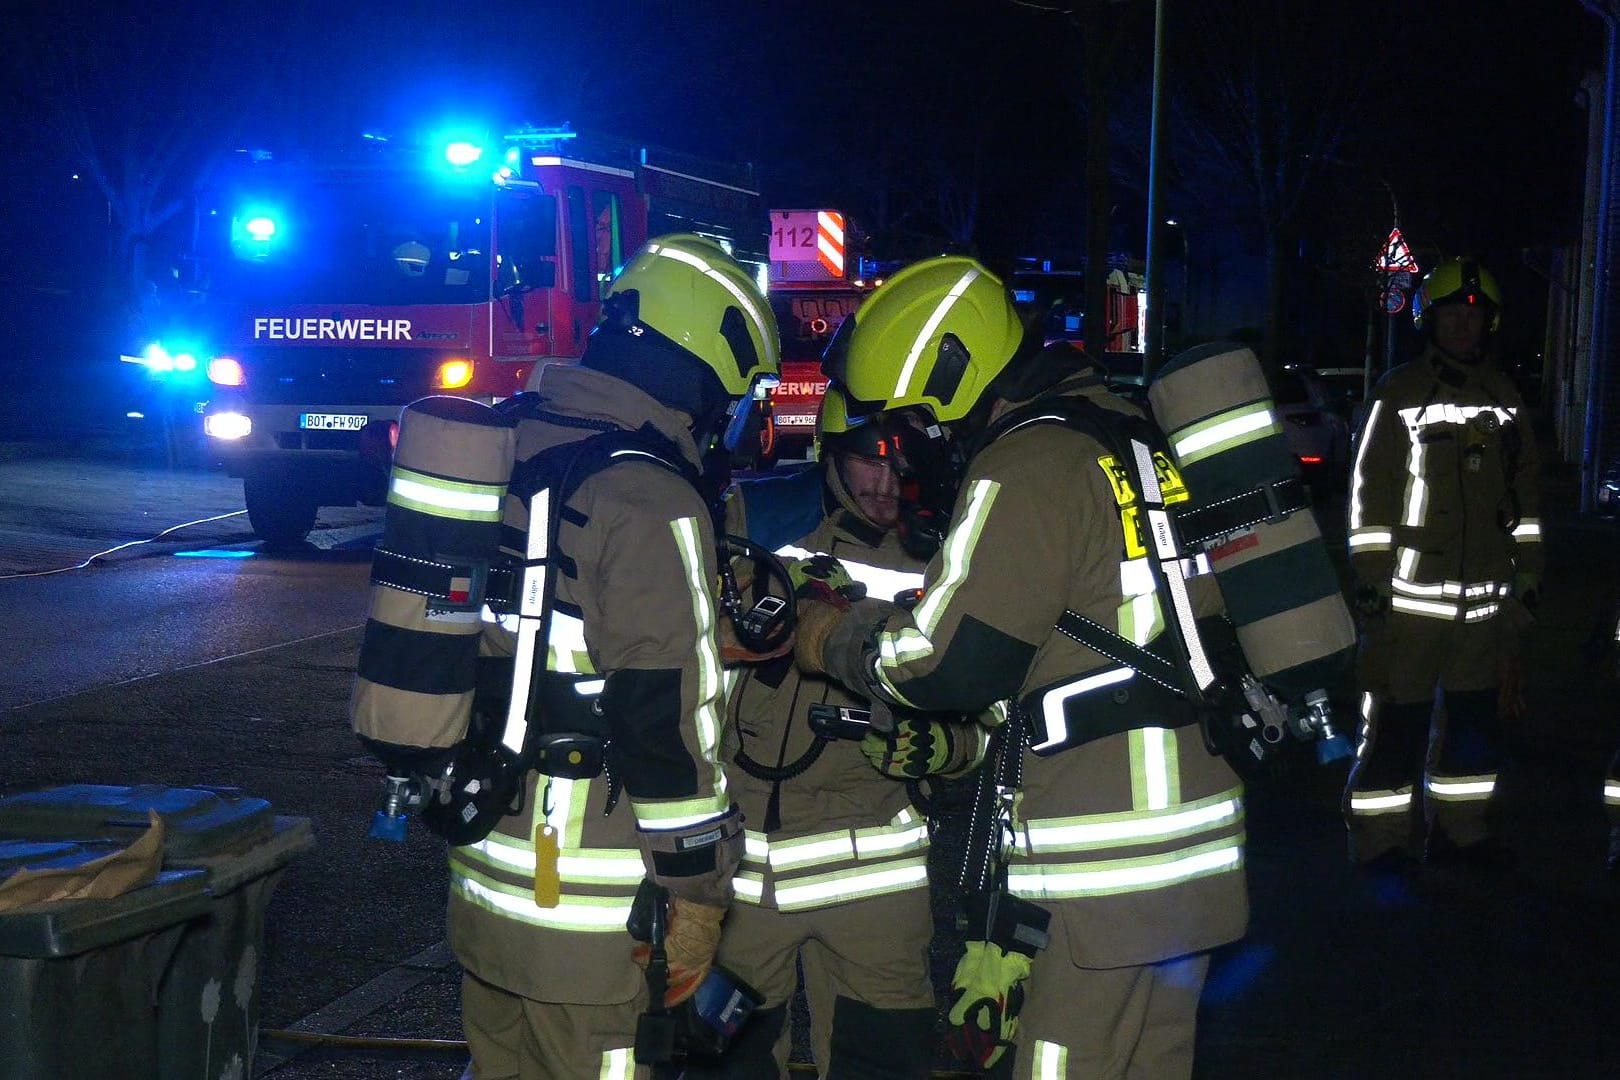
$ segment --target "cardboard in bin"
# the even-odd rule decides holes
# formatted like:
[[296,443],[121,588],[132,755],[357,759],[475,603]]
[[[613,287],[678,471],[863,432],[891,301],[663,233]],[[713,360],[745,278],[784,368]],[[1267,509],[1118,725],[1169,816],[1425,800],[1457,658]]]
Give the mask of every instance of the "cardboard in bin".
[[236,789],[173,788],[160,785],[135,786],[76,784],[32,792],[27,792],[0,799],[0,839],[114,841],[122,847],[149,826],[149,811],[158,813],[166,824],[165,864],[183,863],[244,850],[268,837],[273,829],[273,809],[266,800],[244,796]]
[[[161,871],[153,882],[111,898],[61,900],[27,906],[0,914],[0,957],[43,958],[73,956],[204,916],[210,903],[206,873],[199,869]],[[115,842],[72,843],[68,842],[0,841],[0,880],[21,868],[37,869],[80,866],[119,850]]]

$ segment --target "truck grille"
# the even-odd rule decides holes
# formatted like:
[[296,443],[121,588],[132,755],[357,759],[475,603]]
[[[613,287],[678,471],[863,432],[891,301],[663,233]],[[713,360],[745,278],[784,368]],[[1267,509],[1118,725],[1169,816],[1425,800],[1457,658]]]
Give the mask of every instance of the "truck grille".
[[[247,377],[243,395],[254,404],[295,405],[311,408],[368,405],[404,405],[434,391],[434,379],[439,364],[445,359],[437,350],[378,348],[268,348],[243,350],[240,359]],[[353,436],[350,432],[305,433],[313,437]]]

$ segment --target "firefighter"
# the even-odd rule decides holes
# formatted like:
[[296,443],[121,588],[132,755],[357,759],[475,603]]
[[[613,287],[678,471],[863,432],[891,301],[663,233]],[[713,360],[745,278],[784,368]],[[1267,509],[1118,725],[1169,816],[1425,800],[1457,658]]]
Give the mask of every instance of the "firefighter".
[[[931,1057],[936,1004],[927,962],[932,923],[927,875],[928,824],[911,803],[904,780],[963,770],[977,761],[983,742],[975,730],[908,713],[898,716],[895,734],[850,741],[824,738],[811,728],[811,709],[845,706],[866,709],[866,703],[823,676],[805,675],[787,654],[736,669],[725,748],[729,783],[748,825],[746,852],[719,958],[760,991],[768,1003],[716,1076],[786,1076],[790,1041],[786,1013],[802,968],[815,1059],[824,1077],[926,1077]],[[844,569],[834,580],[850,595],[849,579],[884,599],[921,588],[923,563],[904,549],[897,533],[900,487],[897,470],[905,425],[849,418],[838,387],[826,392],[818,422],[818,464],[794,476],[747,481],[734,487],[727,500],[727,530],[812,568],[832,565],[811,556],[833,555]]]
[[[1011,850],[999,907],[1019,912],[1011,939],[971,941],[953,977],[947,1041],[958,1055],[999,1075],[1187,1077],[1191,1071],[1196,1007],[1213,947],[1240,937],[1246,925],[1241,784],[1227,763],[1207,752],[1191,703],[1059,630],[1073,615],[1144,652],[1166,648],[1168,619],[1183,619],[1153,586],[1129,488],[1112,432],[1139,421],[1141,411],[1108,391],[1084,354],[1063,342],[1045,349],[1024,328],[1002,283],[974,260],[953,256],[925,260],[888,279],[842,329],[825,362],[858,413],[909,407],[924,410],[932,433],[978,436],[940,553],[927,565],[923,600],[911,613],[864,600],[845,609],[825,590],[801,601],[796,663],[829,674],[862,695],[898,706],[971,715],[1010,700],[1015,721],[1004,726],[995,763],[998,777],[1026,733],[1033,741],[1018,785],[999,788]],[[1091,430],[1046,421],[1045,412],[1067,410],[1102,418]],[[1020,921],[1030,912],[1047,920],[1044,934]]]
[[[605,772],[581,779],[530,772],[520,812],[505,817],[484,840],[450,849],[449,937],[463,968],[463,1014],[476,1079],[575,1080],[651,1075],[631,1054],[648,991],[626,930],[631,901],[645,877],[670,890],[668,1006],[689,998],[711,968],[743,843],[740,818],[720,765],[719,742],[725,709],[711,584],[718,574],[711,511],[694,480],[721,427],[738,432],[741,415],[779,363],[779,338],[769,307],[748,273],[712,242],[681,234],[648,242],[615,278],[579,365],[545,365],[516,409],[516,467],[505,505],[503,550],[521,560],[530,524],[555,523],[557,573],[545,671],[596,675],[573,689],[591,695],[607,729]],[[525,466],[547,452],[607,432],[631,433],[640,442],[591,475],[543,519],[517,496]],[[518,616],[485,608],[481,660],[513,655]]]
[[[1426,860],[1496,862],[1506,857],[1493,835],[1492,803],[1501,749],[1500,721],[1518,708],[1520,638],[1534,611],[1542,557],[1534,436],[1514,385],[1487,360],[1488,344],[1501,323],[1501,295],[1495,278],[1471,257],[1441,262],[1424,278],[1414,299],[1414,321],[1425,337],[1419,357],[1390,371],[1374,390],[1358,440],[1349,495],[1349,551],[1363,633],[1359,667],[1363,722],[1360,743],[1344,797],[1352,860],[1359,865],[1397,869],[1408,863],[1412,816],[1419,798],[1426,822]],[[1443,717],[1431,720],[1437,688],[1443,697]]]

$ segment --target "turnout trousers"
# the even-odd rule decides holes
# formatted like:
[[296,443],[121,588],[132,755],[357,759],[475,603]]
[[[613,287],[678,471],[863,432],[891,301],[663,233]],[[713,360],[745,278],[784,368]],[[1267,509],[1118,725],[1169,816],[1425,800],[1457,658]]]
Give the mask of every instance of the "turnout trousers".
[[645,992],[628,1002],[611,1005],[583,1005],[534,1001],[464,974],[462,986],[464,1030],[473,1059],[472,1080],[649,1080],[653,1073],[635,1065],[632,1053],[637,1018],[645,1006]]
[[1365,862],[1411,845],[1414,813],[1421,811],[1429,833],[1441,832],[1460,847],[1486,840],[1491,832],[1490,814],[1501,756],[1501,727],[1498,706],[1498,667],[1504,652],[1495,619],[1472,624],[1396,612],[1366,625],[1359,663],[1362,689],[1360,737],[1343,802],[1353,862]]
[[928,889],[910,889],[809,910],[785,912],[736,900],[727,915],[717,960],[761,993],[766,1001],[717,1068],[686,1071],[689,1080],[723,1077],[750,1080],[787,1076],[791,1040],[787,1014],[801,970],[810,1013],[811,1043],[819,1075],[827,1080],[923,1080],[927,1077],[935,1040],[936,1004],[929,971],[928,948],[933,928]]
[[1209,953],[1201,952],[1147,965],[1105,969],[1079,967],[1071,958],[1062,916],[1051,919],[1052,943],[1034,959],[1013,1048],[986,1074],[998,1080],[1186,1080],[1192,1075],[1198,1001],[1209,969]]

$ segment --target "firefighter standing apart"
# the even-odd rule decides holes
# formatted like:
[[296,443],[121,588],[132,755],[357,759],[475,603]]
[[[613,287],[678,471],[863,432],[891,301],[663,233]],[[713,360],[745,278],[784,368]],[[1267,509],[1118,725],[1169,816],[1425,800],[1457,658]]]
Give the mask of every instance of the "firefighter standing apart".
[[[476,1077],[571,1080],[649,1075],[631,1054],[647,991],[625,923],[644,877],[669,889],[667,1004],[689,997],[710,969],[743,843],[741,822],[718,760],[725,707],[712,587],[718,569],[710,512],[695,483],[703,454],[778,368],[779,342],[770,310],[748,274],[716,245],[691,235],[649,241],[615,279],[579,366],[543,365],[531,393],[514,401],[516,467],[505,500],[501,552],[517,566],[534,550],[530,529],[553,529],[555,582],[542,673],[572,679],[562,694],[605,723],[605,770],[585,777],[528,773],[520,812],[504,817],[484,839],[451,848],[449,939],[464,969],[464,1021]],[[385,762],[420,771],[422,753],[442,740],[430,690],[453,691],[462,673],[421,671],[414,645],[432,629],[387,626],[385,609],[373,604],[373,625],[399,648],[363,650],[355,707],[356,728]],[[519,616],[485,609],[474,724],[502,715],[513,679],[529,686],[529,674],[511,665]],[[455,472],[456,433],[447,429],[410,473],[409,499],[426,513],[465,517],[478,488],[433,479]],[[527,497],[539,462],[569,461],[568,448],[602,434],[626,440],[560,504],[532,512]]]
[[[768,1003],[715,1074],[750,1078],[786,1074],[790,1039],[786,1013],[802,966],[815,1059],[824,1077],[923,1078],[929,1073],[936,1011],[927,957],[932,925],[927,874],[928,827],[899,781],[965,769],[977,762],[984,742],[975,726],[953,725],[901,712],[892,734],[855,741],[824,738],[811,727],[811,711],[868,705],[824,676],[806,675],[785,655],[737,668],[725,746],[730,784],[748,826],[746,851],[719,960],[762,992]],[[887,598],[922,587],[923,561],[900,542],[898,461],[905,425],[849,418],[839,389],[829,387],[818,422],[819,463],[799,474],[742,482],[727,497],[727,528],[785,559],[805,559],[801,575],[831,564],[817,554],[836,557],[844,573],[824,580],[851,595],[850,578],[872,596]]]
[[[1501,749],[1500,722],[1518,708],[1520,635],[1532,619],[1542,561],[1534,437],[1513,384],[1487,359],[1487,344],[1500,325],[1501,295],[1494,277],[1471,258],[1445,260],[1425,277],[1414,299],[1414,320],[1426,338],[1418,359],[1394,368],[1375,388],[1359,438],[1349,498],[1349,553],[1356,580],[1355,602],[1364,619],[1361,666],[1363,733],[1344,799],[1353,862],[1395,867],[1410,859],[1408,841],[1418,781],[1427,825],[1426,859],[1490,862],[1503,858],[1489,815]],[[1430,737],[1436,687],[1444,694],[1444,718]]]
[[958,1054],[1003,1076],[1175,1078],[1191,1073],[1196,1008],[1212,948],[1240,937],[1246,925],[1241,784],[1225,761],[1208,753],[1189,702],[1086,646],[1058,627],[1077,619],[1146,651],[1164,651],[1172,618],[1180,635],[1184,611],[1171,611],[1134,529],[1136,495],[1172,485],[1121,464],[1119,443],[1043,418],[1064,408],[1104,418],[1104,426],[1136,422],[1141,412],[1105,390],[1094,368],[1073,348],[1028,339],[1003,284],[970,258],[941,257],[910,266],[873,293],[829,350],[826,365],[858,413],[915,406],[960,439],[994,422],[969,462],[940,554],[927,565],[924,598],[913,612],[801,600],[796,662],[826,672],[864,696],[909,707],[976,715],[999,701],[1013,702],[1003,746],[1031,742],[1019,783],[1003,787],[1009,857],[999,908],[984,919],[1001,939],[970,942],[953,979],[947,1038]]

